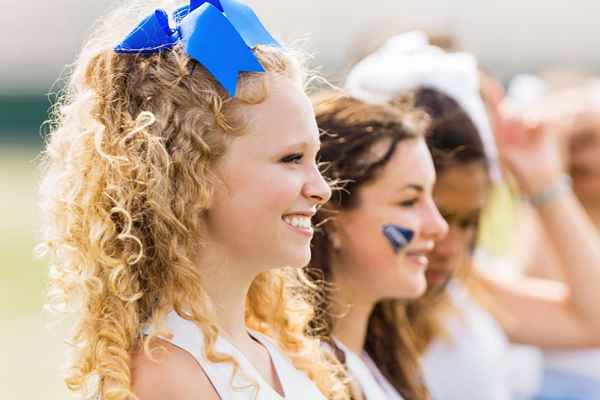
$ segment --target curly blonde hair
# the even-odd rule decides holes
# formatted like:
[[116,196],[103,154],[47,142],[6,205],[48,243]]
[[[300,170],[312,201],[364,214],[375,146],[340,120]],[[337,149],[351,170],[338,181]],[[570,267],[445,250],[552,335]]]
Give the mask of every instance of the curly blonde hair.
[[[202,330],[206,338],[206,355],[212,361],[237,363],[233,358],[214,352],[214,346],[219,330],[210,310],[210,303],[193,260],[201,251],[200,214],[209,207],[215,181],[211,173],[212,166],[227,150],[228,139],[244,133],[243,125],[234,116],[239,105],[259,103],[268,95],[262,74],[243,74],[239,79],[237,96],[232,99],[202,66],[189,58],[181,47],[148,55],[117,54],[111,49],[141,16],[145,15],[155,6],[146,0],[121,8],[103,21],[83,50],[53,116],[47,146],[42,158],[41,206],[44,212],[42,253],[50,258],[49,308],[74,313],[78,318],[71,342],[74,352],[65,381],[69,389],[89,397],[101,397],[108,400],[133,399],[131,362],[133,354],[140,349],[149,352],[149,343],[157,334],[144,337],[142,329],[148,325],[158,332],[166,314],[171,310],[192,321]],[[261,274],[252,284],[246,303],[247,325],[274,338],[296,366],[305,372],[329,399],[344,399],[349,397],[343,367],[321,351],[320,343],[309,332],[309,321],[313,318],[315,289],[299,269],[284,268]],[[257,48],[255,53],[267,72],[300,80],[304,78],[298,62],[290,53],[271,48]]]

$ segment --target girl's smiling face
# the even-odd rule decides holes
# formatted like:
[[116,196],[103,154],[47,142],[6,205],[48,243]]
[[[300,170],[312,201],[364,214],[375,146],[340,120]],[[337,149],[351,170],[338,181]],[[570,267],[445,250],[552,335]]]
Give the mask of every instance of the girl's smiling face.
[[[392,157],[373,179],[357,188],[358,205],[342,210],[334,217],[331,232],[336,261],[332,267],[335,281],[351,287],[353,292],[360,296],[376,301],[386,298],[412,298],[420,296],[426,289],[425,272],[428,266],[428,255],[432,250],[436,241],[446,234],[447,226],[433,202],[432,191],[435,180],[435,171],[426,143],[421,137],[400,141]],[[397,254],[382,233],[383,224],[394,224],[412,230],[414,234],[412,241]],[[381,140],[369,150],[374,154],[385,152],[389,145],[386,140]]]
[[310,219],[316,211],[317,206],[328,201],[331,193],[317,166],[316,157],[320,146],[319,135],[312,106],[299,83],[285,77],[267,75],[267,98],[259,104],[242,106],[242,114],[247,123],[247,130],[245,134],[232,140],[228,146],[225,156],[219,161],[215,171],[220,181],[216,186],[211,205],[206,216],[206,229],[209,242],[218,246],[227,259],[246,264],[256,272],[285,266],[302,267],[310,260],[310,243],[313,232]]

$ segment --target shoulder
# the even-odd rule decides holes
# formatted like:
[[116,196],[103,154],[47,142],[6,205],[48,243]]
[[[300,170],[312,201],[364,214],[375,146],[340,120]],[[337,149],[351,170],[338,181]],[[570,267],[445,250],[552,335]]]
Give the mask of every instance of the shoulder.
[[155,400],[169,398],[184,400],[200,399],[219,400],[219,397],[202,368],[189,353],[161,339],[157,339],[152,347],[153,360],[141,349],[134,354],[132,360],[132,391],[142,400]]

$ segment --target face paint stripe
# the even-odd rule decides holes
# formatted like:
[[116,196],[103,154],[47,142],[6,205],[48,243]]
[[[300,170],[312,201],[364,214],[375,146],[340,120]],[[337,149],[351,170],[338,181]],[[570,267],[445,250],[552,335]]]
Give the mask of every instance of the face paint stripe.
[[382,230],[383,234],[389,242],[393,249],[397,255],[403,248],[407,246],[414,236],[414,232],[410,229],[404,228],[394,224],[386,224],[382,226]]

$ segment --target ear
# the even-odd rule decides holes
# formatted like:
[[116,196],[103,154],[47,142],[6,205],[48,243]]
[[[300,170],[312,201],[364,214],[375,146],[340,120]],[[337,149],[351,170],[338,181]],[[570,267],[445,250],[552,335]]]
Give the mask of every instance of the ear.
[[329,208],[331,211],[330,215],[327,219],[327,222],[323,226],[323,230],[325,231],[331,245],[335,251],[341,250],[343,244],[342,241],[341,228],[341,224],[343,224],[343,213],[338,210],[334,208]]
[[334,250],[336,251],[340,251],[342,247],[342,242],[340,237],[338,233],[336,232],[329,232],[328,236],[331,244]]

